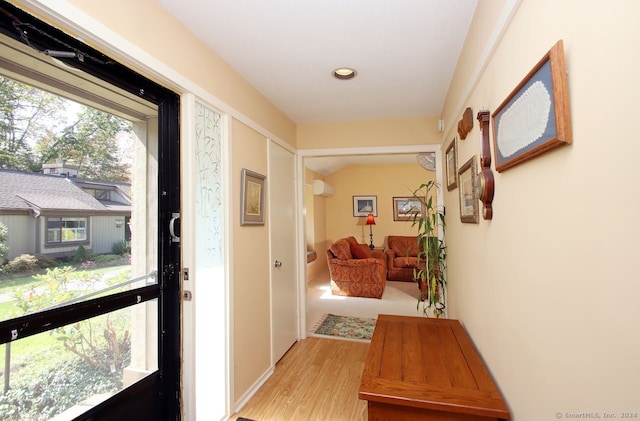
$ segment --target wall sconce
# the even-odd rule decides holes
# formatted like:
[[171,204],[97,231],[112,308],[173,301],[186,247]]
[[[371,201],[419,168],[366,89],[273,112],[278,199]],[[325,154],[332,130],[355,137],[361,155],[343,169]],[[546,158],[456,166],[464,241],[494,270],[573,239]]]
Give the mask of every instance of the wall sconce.
[[115,220],[115,227],[117,228],[121,228],[124,224],[124,220]]
[[367,218],[365,224],[370,226],[370,243],[369,247],[370,249],[374,249],[372,230],[372,225],[373,225],[377,224],[375,222],[374,215],[370,213],[370,214],[367,215]]

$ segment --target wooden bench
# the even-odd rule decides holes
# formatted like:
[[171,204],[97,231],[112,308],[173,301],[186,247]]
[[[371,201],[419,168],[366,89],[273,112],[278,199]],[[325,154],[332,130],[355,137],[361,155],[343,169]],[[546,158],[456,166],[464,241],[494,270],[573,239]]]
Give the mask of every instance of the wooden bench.
[[359,398],[368,401],[368,420],[510,420],[510,413],[499,391],[467,333],[458,320],[384,315],[379,315],[376,325],[361,380]]

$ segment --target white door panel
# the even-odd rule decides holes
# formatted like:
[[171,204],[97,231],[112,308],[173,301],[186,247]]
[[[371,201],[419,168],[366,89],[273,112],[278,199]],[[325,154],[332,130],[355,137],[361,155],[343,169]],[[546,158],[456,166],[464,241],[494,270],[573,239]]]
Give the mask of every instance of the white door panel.
[[293,154],[271,140],[269,150],[269,206],[271,241],[271,256],[272,260],[271,273],[272,333],[273,355],[273,363],[277,362],[298,339],[298,293],[296,248],[295,187],[295,160]]

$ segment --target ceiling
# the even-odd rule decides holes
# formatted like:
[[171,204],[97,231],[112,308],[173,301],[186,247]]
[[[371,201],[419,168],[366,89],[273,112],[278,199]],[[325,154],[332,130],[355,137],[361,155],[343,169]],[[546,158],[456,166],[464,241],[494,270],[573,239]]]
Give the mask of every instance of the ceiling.
[[[478,0],[179,0],[156,0],[297,124],[434,116],[439,116]],[[340,67],[350,67],[357,70],[357,76],[349,81],[332,78],[332,71]]]
[[[179,0],[156,0],[242,75],[297,124],[428,116],[439,116],[478,0]],[[358,70],[357,77],[348,81],[331,78],[334,69],[346,66]]]

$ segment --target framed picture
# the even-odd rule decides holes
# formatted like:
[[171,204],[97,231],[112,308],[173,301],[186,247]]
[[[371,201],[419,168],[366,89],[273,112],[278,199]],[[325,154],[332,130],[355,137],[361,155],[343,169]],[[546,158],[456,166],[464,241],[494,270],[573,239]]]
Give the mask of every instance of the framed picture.
[[447,148],[445,153],[446,161],[446,168],[447,188],[449,192],[457,187],[457,144],[455,136]]
[[475,189],[477,169],[475,154],[464,164],[460,168],[458,172],[458,181],[460,208],[460,218],[462,223],[478,223],[478,200]]
[[393,213],[394,221],[404,221],[413,220],[414,216],[422,217],[425,213],[424,204],[425,197],[418,198],[409,196],[410,197],[393,197]]
[[562,40],[559,41],[538,63],[492,114],[492,121],[496,170],[500,172],[513,166],[559,146],[572,143],[572,139],[567,81]]
[[365,217],[371,213],[376,217],[378,216],[377,211],[377,196],[353,196],[353,217]]
[[265,199],[265,176],[246,169],[242,169],[241,216],[241,225],[264,225],[265,221],[264,215]]

